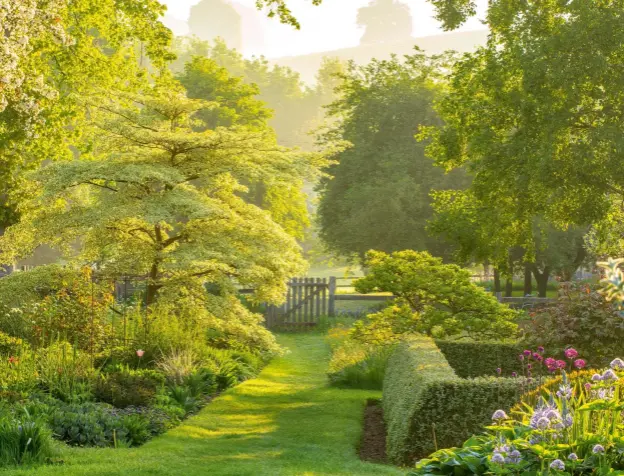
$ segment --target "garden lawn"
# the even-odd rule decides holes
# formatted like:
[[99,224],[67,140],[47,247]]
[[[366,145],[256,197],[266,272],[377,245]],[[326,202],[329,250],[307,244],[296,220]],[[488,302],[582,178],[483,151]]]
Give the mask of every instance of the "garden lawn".
[[0,471],[0,475],[133,475],[308,475],[403,475],[397,468],[360,462],[355,450],[361,433],[363,409],[367,398],[379,398],[380,392],[330,388],[325,375],[330,351],[321,334],[280,335],[279,341],[291,351],[267,366],[258,377],[229,390],[180,426],[136,449],[70,449],[64,455],[65,465]]

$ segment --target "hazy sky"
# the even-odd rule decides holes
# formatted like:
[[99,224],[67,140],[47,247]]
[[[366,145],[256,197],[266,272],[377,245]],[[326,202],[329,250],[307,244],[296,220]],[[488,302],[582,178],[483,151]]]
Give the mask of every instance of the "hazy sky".
[[[357,45],[363,32],[357,28],[355,22],[358,8],[368,4],[370,0],[324,0],[322,6],[312,7],[309,0],[290,0],[289,4],[302,25],[300,32],[291,27],[279,24],[276,19],[267,19],[259,13],[257,23],[251,34],[254,39],[255,47],[248,52],[274,57],[296,55],[321,51],[326,51]],[[433,17],[433,9],[427,0],[402,0],[411,7],[414,23],[414,36],[434,35],[442,32],[437,21]],[[187,21],[190,7],[200,0],[163,0],[168,6],[169,10],[168,14],[180,20]],[[461,29],[466,30],[484,29],[484,27],[476,18]],[[231,0],[231,3],[236,3],[253,9],[256,0]],[[487,5],[487,0],[477,0],[481,17]],[[252,29],[247,25],[248,32]]]

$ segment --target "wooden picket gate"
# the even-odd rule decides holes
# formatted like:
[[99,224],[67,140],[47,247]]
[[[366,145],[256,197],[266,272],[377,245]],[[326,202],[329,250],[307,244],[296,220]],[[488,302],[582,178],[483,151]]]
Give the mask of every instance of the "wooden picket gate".
[[294,278],[289,281],[285,304],[278,306],[268,305],[265,317],[267,328],[291,328],[316,326],[321,316],[334,315],[335,310],[336,278]]

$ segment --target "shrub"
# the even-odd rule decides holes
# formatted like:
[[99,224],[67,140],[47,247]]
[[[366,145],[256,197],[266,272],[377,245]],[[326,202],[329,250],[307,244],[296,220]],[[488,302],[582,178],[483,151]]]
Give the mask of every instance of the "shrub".
[[526,328],[526,337],[529,344],[542,345],[548,348],[561,349],[570,345],[583,354],[592,366],[600,367],[606,364],[611,356],[616,355],[619,350],[624,339],[624,331],[623,320],[616,307],[603,296],[596,287],[587,284],[571,283],[561,283],[559,290],[559,296],[555,304],[533,314]]
[[462,447],[439,451],[419,463],[413,475],[450,474],[602,474],[620,474],[624,468],[624,444],[621,433],[624,417],[621,410],[624,393],[622,386],[624,361],[617,359],[612,362],[611,368],[598,373],[583,371],[568,375],[564,372],[536,390],[523,396],[521,403],[514,408],[511,419],[502,409],[492,414],[492,424],[484,436],[467,441]]
[[517,331],[517,312],[498,302],[495,297],[471,282],[471,272],[454,265],[443,264],[442,260],[427,253],[407,250],[389,254],[373,251],[367,254],[368,275],[355,282],[356,289],[361,293],[380,292],[389,292],[398,298],[397,303],[386,310],[369,316],[370,327],[360,325],[354,330],[364,338],[371,335],[374,339],[378,327],[387,342],[388,334],[396,339],[406,333],[420,333],[440,338],[451,336],[466,335],[476,340],[511,339]]
[[0,421],[0,466],[42,463],[44,463],[55,455],[51,433],[45,424],[41,421],[32,419],[28,416],[17,419],[4,416]]
[[141,414],[129,414],[121,417],[120,424],[124,431],[124,438],[128,446],[139,446],[145,443],[151,438],[152,434],[150,430],[150,420],[145,416]]
[[18,356],[24,351],[28,350],[28,344],[21,339],[16,337],[13,337],[1,331],[0,332],[0,355],[11,356]]
[[119,430],[118,419],[108,413],[105,408],[97,404],[88,403],[79,405],[62,405],[55,409],[50,419],[50,424],[56,437],[72,446],[103,447],[111,445],[115,438],[120,439],[125,438],[125,433]]
[[162,356],[162,358],[158,360],[157,367],[166,377],[168,381],[178,384],[182,383],[185,378],[196,371],[199,363],[195,354],[192,350],[186,349],[173,349],[167,354]]
[[353,339],[346,338],[339,343],[332,344],[332,356],[329,364],[328,373],[329,380],[333,385],[365,389],[382,389],[385,371],[388,359],[393,350],[393,346],[376,346],[359,342]]
[[165,383],[165,375],[155,370],[132,370],[125,366],[118,366],[112,371],[100,374],[95,382],[94,391],[96,398],[101,401],[111,404],[116,407],[123,408],[130,406],[146,406],[152,403],[156,396],[157,392]]
[[435,342],[457,375],[462,378],[472,378],[495,375],[499,368],[504,375],[511,375],[514,371],[519,375],[523,375],[523,367],[518,357],[525,348],[520,344],[496,342],[480,342],[437,340]]
[[46,348],[39,349],[35,356],[39,385],[55,397],[65,402],[73,402],[78,403],[91,399],[91,382],[94,377],[94,370],[89,356],[81,352],[75,347],[66,342],[57,342]]
[[38,377],[37,362],[34,354],[30,351],[25,351],[16,356],[0,356],[0,389],[8,392],[29,394],[35,390],[38,384]]
[[423,337],[414,337],[399,345],[389,359],[383,386],[383,402],[384,414],[388,429],[387,448],[389,460],[396,464],[408,464],[431,453],[438,447],[449,447],[456,446],[475,433],[480,433],[489,421],[493,412],[499,408],[510,408],[518,399],[521,392],[521,379],[459,379],[431,338]]

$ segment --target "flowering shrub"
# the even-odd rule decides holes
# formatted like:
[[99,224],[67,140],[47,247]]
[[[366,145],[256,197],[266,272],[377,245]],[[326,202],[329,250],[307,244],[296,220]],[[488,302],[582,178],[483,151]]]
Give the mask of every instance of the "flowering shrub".
[[543,345],[550,349],[562,349],[567,345],[571,345],[587,358],[590,364],[600,367],[608,363],[610,357],[618,352],[624,337],[624,322],[615,306],[600,293],[600,288],[586,284],[572,283],[562,283],[559,289],[559,296],[555,304],[532,314],[531,319],[525,327],[525,336],[528,345]]
[[[613,470],[624,470],[624,438],[621,433],[624,422],[624,392],[622,386],[624,374],[624,361],[615,358],[609,367],[600,372],[584,371],[568,375],[565,371],[535,391],[528,393],[509,415],[500,409],[494,412],[486,435],[469,439],[462,448],[438,451],[426,459],[419,462],[413,475],[454,474],[462,470],[475,474],[613,474]],[[568,353],[568,358],[574,359],[573,353]]]

